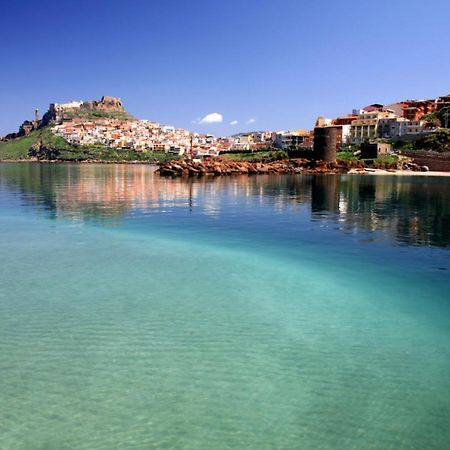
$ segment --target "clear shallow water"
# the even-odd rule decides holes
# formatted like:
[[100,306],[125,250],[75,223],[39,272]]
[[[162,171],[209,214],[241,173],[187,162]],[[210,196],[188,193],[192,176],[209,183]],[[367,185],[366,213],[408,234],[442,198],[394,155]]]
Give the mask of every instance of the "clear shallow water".
[[448,290],[450,270],[450,178],[325,176],[313,177],[267,176],[188,180],[160,179],[149,166],[96,166],[5,164],[0,168],[0,449],[110,449],[114,448],[255,449],[446,449],[450,440],[450,306]]

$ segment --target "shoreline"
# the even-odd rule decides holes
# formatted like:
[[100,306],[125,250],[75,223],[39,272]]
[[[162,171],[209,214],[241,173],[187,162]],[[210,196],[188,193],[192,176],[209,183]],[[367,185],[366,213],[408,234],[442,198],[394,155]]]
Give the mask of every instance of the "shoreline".
[[57,160],[43,160],[31,159],[25,160],[23,159],[13,160],[0,160],[0,164],[3,163],[26,163],[49,164],[104,164],[108,165],[115,164],[127,164],[134,165],[138,164],[153,165],[157,165],[161,163],[157,161],[150,161],[128,160],[120,160],[116,161],[112,160],[89,160],[79,161]]
[[[307,175],[314,174],[366,175],[385,176],[391,175],[400,176],[417,176],[450,177],[450,172],[440,171],[419,171],[395,169],[390,170],[358,167],[348,167],[348,162],[342,161],[338,161],[334,163],[324,162],[320,162],[314,167],[307,167],[312,162],[300,161],[303,163],[292,169],[289,165],[290,162],[300,160],[285,160],[269,162],[251,162],[227,161],[225,164],[235,166],[234,170],[228,172],[219,167],[219,171],[201,173],[199,169],[195,168],[189,172],[189,168],[184,167],[186,163],[197,164],[197,165],[202,163],[184,160],[175,160],[163,163],[156,161],[122,160],[118,161],[108,160],[109,161],[99,160],[69,161],[53,160],[22,159],[13,160],[0,160],[0,164],[22,163],[35,164],[70,164],[91,165],[95,164],[102,165],[122,165],[126,164],[133,165],[150,165],[159,167],[156,171],[162,176],[178,177],[207,176],[250,175],[270,174],[274,175],[303,174]],[[168,173],[174,165],[181,167],[172,173]],[[275,170],[269,166],[273,165],[278,166]]]
[[158,172],[161,176],[172,177],[190,177],[217,176],[270,174],[290,175],[297,174],[348,174],[371,175],[412,175],[450,176],[450,172],[431,172],[427,170],[421,170],[421,167],[415,164],[409,164],[413,167],[398,166],[383,168],[366,167],[363,161],[328,161],[301,159],[295,159],[268,161],[234,161],[221,158],[200,160],[181,160],[159,164]]
[[368,175],[385,176],[389,175],[406,176],[439,176],[446,177],[444,176],[450,177],[450,172],[438,171],[433,171],[423,172],[407,170],[392,170],[392,171],[381,169],[370,169],[372,170],[358,171],[349,171],[348,174],[351,175]]

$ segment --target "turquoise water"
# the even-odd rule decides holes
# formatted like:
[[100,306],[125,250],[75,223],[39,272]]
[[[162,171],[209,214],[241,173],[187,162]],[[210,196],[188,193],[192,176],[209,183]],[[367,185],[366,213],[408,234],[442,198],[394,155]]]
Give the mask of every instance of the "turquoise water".
[[262,176],[188,180],[160,179],[149,166],[2,164],[0,172],[0,449],[449,449],[450,432],[450,178],[346,176]]

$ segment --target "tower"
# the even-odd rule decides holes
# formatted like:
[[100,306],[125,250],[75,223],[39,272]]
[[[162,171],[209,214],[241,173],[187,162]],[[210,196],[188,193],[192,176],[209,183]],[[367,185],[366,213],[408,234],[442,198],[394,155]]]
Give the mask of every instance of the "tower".
[[338,148],[340,148],[342,141],[342,126],[328,126],[324,127],[316,127],[314,130],[314,159],[318,160],[329,161],[336,161],[336,153]]
[[35,111],[33,125],[34,129],[37,129],[39,124],[39,109],[36,108]]

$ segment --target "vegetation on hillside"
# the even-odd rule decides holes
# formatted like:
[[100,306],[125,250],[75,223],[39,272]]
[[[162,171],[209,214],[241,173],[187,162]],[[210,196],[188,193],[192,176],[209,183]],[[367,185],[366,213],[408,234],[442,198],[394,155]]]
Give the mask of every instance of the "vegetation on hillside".
[[446,152],[450,152],[450,129],[441,129],[434,133],[425,136],[414,143],[414,148],[434,151],[442,153]]
[[28,150],[39,140],[38,136],[40,132],[33,132],[26,136],[16,139],[4,142],[0,142],[0,160],[25,160],[30,158],[28,154]]
[[163,162],[169,160],[177,159],[178,156],[161,152],[136,152],[130,149],[119,149],[107,147],[101,144],[85,145],[70,143],[61,137],[55,135],[50,128],[43,128],[43,129],[35,131],[24,137],[5,142],[0,142],[0,160],[28,160],[32,159],[45,160],[51,160],[72,162],[93,160],[102,161],[131,161],[154,162]]
[[450,152],[450,129],[440,129],[432,133],[427,134],[419,139],[415,141],[406,141],[398,140],[393,143],[393,147],[395,150],[414,151],[432,151],[442,153]]
[[70,119],[77,118],[87,120],[93,120],[101,118],[115,119],[122,120],[132,120],[134,119],[132,115],[125,111],[107,111],[99,109],[87,108],[81,108],[74,110],[69,110],[64,112],[64,119]]
[[422,120],[425,120],[428,124],[429,127],[444,127],[448,128],[450,124],[450,107],[445,107],[439,111],[428,114],[423,116]]

